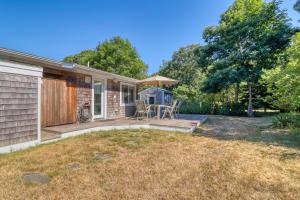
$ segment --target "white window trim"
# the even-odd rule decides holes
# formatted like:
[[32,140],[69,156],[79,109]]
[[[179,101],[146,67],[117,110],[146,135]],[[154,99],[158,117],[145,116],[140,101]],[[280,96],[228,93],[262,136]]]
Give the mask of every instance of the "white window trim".
[[[92,120],[105,118],[106,116],[106,107],[105,109],[106,105],[106,81],[102,79],[96,78],[93,77],[92,80],[92,103],[91,108],[92,116]],[[94,112],[94,102],[95,104],[94,95],[94,81],[98,81],[102,83],[102,111],[101,115],[95,115]]]
[[[136,101],[136,85],[131,84],[122,82],[120,82],[120,106],[134,106]],[[123,91],[123,86],[127,86],[135,88],[134,89],[133,103],[126,103],[128,104],[123,103],[122,95]]]
[[150,97],[154,97],[154,104],[156,104],[156,97],[158,97],[154,94],[148,94],[150,95],[146,95],[147,99],[147,103],[149,103],[149,99]]

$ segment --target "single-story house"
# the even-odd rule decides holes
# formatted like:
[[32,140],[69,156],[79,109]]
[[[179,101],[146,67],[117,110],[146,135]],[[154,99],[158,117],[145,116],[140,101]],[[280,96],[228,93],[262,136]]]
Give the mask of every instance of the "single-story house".
[[152,87],[147,89],[146,89],[138,93],[140,101],[141,100],[143,100],[149,104],[154,104],[167,105],[171,105],[173,101],[173,93],[169,91],[162,88]]
[[41,142],[41,128],[66,124],[78,123],[78,114],[83,107],[87,107],[87,111],[90,112],[92,120],[103,119],[114,119],[123,117],[133,115],[135,111],[135,103],[138,80],[76,64],[57,61],[37,56],[4,48],[0,48],[0,152],[8,149],[35,144]]

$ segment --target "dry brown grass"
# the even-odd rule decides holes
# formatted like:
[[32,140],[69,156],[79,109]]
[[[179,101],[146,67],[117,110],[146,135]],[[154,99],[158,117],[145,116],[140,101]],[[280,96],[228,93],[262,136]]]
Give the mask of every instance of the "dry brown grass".
[[[282,145],[253,141],[246,139],[233,139],[191,135],[151,130],[140,130],[136,131],[128,130],[97,133],[70,139],[7,155],[0,156],[0,199],[219,199],[300,199],[300,162],[299,149]],[[47,185],[26,185],[20,180],[23,172],[46,172],[51,178],[51,182]],[[200,133],[206,135],[218,130],[225,128],[217,125],[218,117],[210,117],[208,124],[204,125]],[[235,124],[231,118],[222,118],[222,126],[226,120],[234,126],[239,127],[243,123],[256,134],[258,130],[256,121],[253,126],[247,119],[238,118]],[[108,153],[112,155],[113,159],[105,161],[96,160],[94,156],[96,152]],[[72,162],[80,162],[80,168],[75,170],[67,167]],[[235,128],[234,133],[238,132],[240,128]],[[283,157],[287,154],[294,155],[290,157]],[[226,129],[229,134],[231,129]]]

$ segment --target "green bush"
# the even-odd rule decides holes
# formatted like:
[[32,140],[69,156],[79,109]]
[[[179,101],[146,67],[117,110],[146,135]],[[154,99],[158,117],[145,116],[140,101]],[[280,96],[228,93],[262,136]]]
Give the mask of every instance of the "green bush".
[[240,103],[237,104],[225,105],[224,105],[219,108],[218,113],[218,114],[225,115],[236,116],[240,116],[245,115],[245,105]]
[[185,114],[211,114],[212,109],[212,105],[208,103],[197,103],[193,102],[195,103],[185,103],[181,106],[180,111],[180,113]]
[[230,115],[231,111],[231,110],[230,106],[226,105],[222,106],[221,106],[218,111],[217,113],[221,115]]
[[239,116],[245,115],[245,106],[242,104],[241,103],[237,104],[225,105],[220,105],[222,106],[215,105],[215,107],[209,102],[201,102],[203,103],[195,102],[192,102],[188,103],[184,103],[180,109],[180,113],[185,114],[218,114],[222,115]]
[[276,116],[273,121],[273,125],[276,127],[283,128],[288,127],[295,128],[299,128],[300,126],[300,113],[292,112],[290,113],[281,113]]

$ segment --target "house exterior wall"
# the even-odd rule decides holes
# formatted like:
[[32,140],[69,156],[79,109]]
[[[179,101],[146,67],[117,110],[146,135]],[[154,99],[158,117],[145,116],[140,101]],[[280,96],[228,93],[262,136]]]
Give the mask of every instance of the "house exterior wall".
[[[171,104],[173,100],[173,96],[171,92],[163,89],[157,88],[151,88],[144,90],[140,92],[139,91],[139,96],[140,100],[148,101],[148,96],[154,96],[155,98],[155,102],[156,104],[171,105]],[[167,102],[165,101],[165,97],[167,97],[167,95],[171,95],[171,102]]]
[[0,100],[1,104],[0,109],[0,146],[4,146],[36,140],[38,139],[37,131],[38,105],[38,77],[33,77],[9,74],[0,73]]
[[18,64],[0,61],[0,153],[1,151],[1,147],[10,146],[17,144],[35,141],[39,141],[40,137],[40,105],[39,107],[40,99],[41,70],[30,66],[23,66]]
[[136,108],[135,106],[131,105],[127,106],[121,106],[121,117],[130,117],[134,115]]
[[[76,77],[77,83],[77,114],[80,109],[81,106],[86,103],[90,104],[91,107],[92,105],[92,82],[86,82],[85,79],[86,75],[79,74],[78,73]],[[91,77],[88,78],[91,80]],[[93,109],[92,107],[91,109]],[[91,110],[90,112],[92,112]]]
[[[80,108],[86,103],[87,103],[91,106],[92,106],[92,78],[91,76],[82,74],[64,71],[60,71],[56,70],[54,71],[47,68],[45,68],[44,78],[45,77],[49,77],[71,81],[75,81],[76,83],[76,90],[77,94],[76,101],[76,117],[79,112]],[[86,82],[84,78],[89,77],[90,82]],[[90,110],[90,112],[92,112],[91,110],[92,108]]]
[[155,96],[155,103],[158,104],[163,104],[163,92],[164,94],[163,90],[158,89],[154,88],[150,88],[140,92],[139,95],[141,100],[143,100],[147,102],[147,98],[150,94],[151,95]]
[[107,104],[106,102],[107,110],[107,119],[109,119],[120,118],[121,116],[120,97],[120,82],[109,79],[107,81]]
[[107,119],[113,119],[117,118],[128,117],[133,115],[135,111],[135,106],[133,105],[121,105],[120,99],[121,82],[116,80],[108,79],[107,82],[107,104],[106,102],[107,109]]

